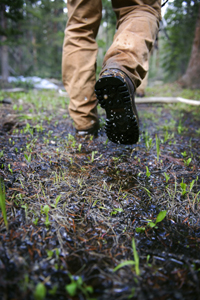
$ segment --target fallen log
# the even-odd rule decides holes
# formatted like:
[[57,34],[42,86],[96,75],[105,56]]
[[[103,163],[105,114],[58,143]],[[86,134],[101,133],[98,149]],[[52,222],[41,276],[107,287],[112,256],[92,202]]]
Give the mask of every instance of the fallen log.
[[[141,98],[137,97],[136,96],[135,101],[137,104],[146,103],[184,103],[186,104],[199,106],[200,104],[200,99],[199,101],[197,100],[187,99],[180,97],[145,97]],[[62,91],[62,90],[58,90],[59,94],[63,96],[69,96],[68,93]]]
[[0,91],[5,92],[13,93],[18,92],[25,92],[25,89],[23,88],[6,88],[8,89],[3,89]]
[[200,105],[200,101],[196,100],[187,99],[179,97],[150,97],[138,98],[136,97],[135,101],[137,104],[144,103],[183,103],[191,105],[196,105],[196,106]]

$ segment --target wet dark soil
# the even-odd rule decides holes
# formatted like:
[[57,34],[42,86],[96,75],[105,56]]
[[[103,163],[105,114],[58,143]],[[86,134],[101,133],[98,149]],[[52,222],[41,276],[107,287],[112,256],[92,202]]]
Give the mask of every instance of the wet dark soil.
[[[72,122],[65,109],[58,109],[64,100],[51,93],[56,108],[43,103],[38,111],[35,103],[41,103],[41,92],[34,95],[35,101],[26,101],[27,95],[22,94],[18,96],[5,95],[12,98],[12,104],[0,103],[0,173],[6,192],[6,208],[9,227],[7,231],[2,215],[0,215],[0,299],[142,299],[200,299],[200,153],[200,121],[199,116],[200,108],[182,105],[152,105],[142,104],[138,105],[140,120],[140,139],[137,145],[118,145],[108,141],[103,128],[104,112],[100,110],[102,127],[97,138],[76,138]],[[155,223],[159,212],[166,210],[167,216],[153,227],[147,225],[151,221]],[[113,271],[121,262],[133,260],[136,265],[127,265]],[[133,238],[139,258],[139,274],[137,270],[136,254],[132,248]]]

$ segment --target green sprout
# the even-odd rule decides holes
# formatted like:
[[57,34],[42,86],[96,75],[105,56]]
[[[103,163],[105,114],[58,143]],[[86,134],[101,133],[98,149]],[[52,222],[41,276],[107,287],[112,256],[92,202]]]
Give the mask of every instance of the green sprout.
[[195,183],[195,181],[198,181],[198,175],[196,179],[196,180],[192,180],[192,182],[190,184],[190,192],[192,190]]
[[65,287],[68,294],[72,297],[76,296],[79,291],[81,291],[88,300],[90,299],[89,294],[93,293],[93,289],[92,286],[88,286],[85,284],[80,276],[75,280],[71,274],[68,274],[71,280],[71,283],[66,285],[66,287]]
[[5,225],[7,230],[8,230],[8,223],[7,218],[6,207],[5,192],[5,186],[3,181],[1,177],[0,180],[0,206],[2,213]]
[[43,283],[38,283],[35,289],[34,294],[34,299],[37,300],[41,300],[45,299],[46,293],[46,288]]
[[186,151],[180,153],[184,156],[182,157],[184,157],[188,156],[187,155]]
[[121,208],[114,208],[112,212],[109,214],[114,215],[115,215],[119,212],[123,212],[123,209]]
[[82,143],[81,145],[81,142],[78,146],[78,151],[81,152]]
[[29,156],[25,153],[24,152],[24,156],[28,163],[32,162],[31,161],[31,154],[29,154]]
[[[157,228],[157,223],[161,222],[165,218],[167,211],[165,210],[160,212],[159,213],[157,217],[155,222],[152,222],[152,220],[149,220],[147,219],[148,222],[146,226],[148,226],[152,228],[155,228],[153,227]],[[146,228],[144,227],[137,227],[136,230],[136,232],[144,232]]]
[[57,205],[61,197],[61,195],[59,195],[56,197],[55,206],[56,208],[57,206]]
[[36,226],[37,226],[39,218],[37,218],[33,220],[33,224]]
[[135,267],[135,272],[138,277],[140,275],[139,262],[139,256],[137,252],[134,237],[132,240],[132,246],[134,258],[134,260],[128,260],[121,263],[113,269],[113,273],[114,272],[123,267],[129,265],[134,265]]
[[187,166],[189,166],[192,160],[192,158],[188,158],[187,160],[184,160],[184,164]]
[[187,187],[186,183],[183,182],[183,178],[182,177],[182,182],[180,184],[182,192],[181,193],[183,197],[186,193],[186,189]]
[[160,142],[158,136],[157,138],[157,133],[156,135],[156,143],[157,157],[157,161],[159,161],[160,151]]
[[179,134],[183,133],[181,132],[184,131],[184,128],[180,119],[179,124],[177,128]]
[[91,161],[93,164],[94,161],[94,157],[96,153],[97,155],[97,151],[92,151],[91,157]]
[[170,136],[167,130],[165,132],[164,138],[164,142],[166,142],[170,137]]
[[165,178],[167,184],[170,178],[170,176],[166,173],[164,171],[164,174]]
[[151,174],[149,170],[148,166],[146,166],[146,175],[148,179],[151,175]]
[[48,213],[49,211],[49,207],[50,206],[46,205],[43,207],[43,211],[46,216],[45,225],[48,227],[50,224]]
[[145,138],[145,143],[147,150],[150,150],[152,147],[153,140],[149,135],[147,131],[145,133],[144,140]]
[[13,173],[13,171],[10,164],[8,164],[8,170],[9,170],[12,175]]

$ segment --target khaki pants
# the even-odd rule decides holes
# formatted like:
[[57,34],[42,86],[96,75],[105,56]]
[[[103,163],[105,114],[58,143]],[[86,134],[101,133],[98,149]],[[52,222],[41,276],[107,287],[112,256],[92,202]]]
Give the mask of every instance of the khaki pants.
[[[74,121],[76,130],[85,130],[91,128],[98,121],[97,108],[97,102],[94,91],[97,53],[98,49],[97,44],[95,40],[101,20],[102,6],[101,0],[68,0],[67,4],[68,10],[68,19],[63,46],[62,71],[63,83],[70,97],[69,112]],[[157,33],[161,16],[161,0],[112,0],[113,9],[117,17],[117,30],[112,44],[105,56],[102,68],[102,72],[109,68],[118,68],[125,72],[131,79],[137,88],[148,71],[148,58]]]

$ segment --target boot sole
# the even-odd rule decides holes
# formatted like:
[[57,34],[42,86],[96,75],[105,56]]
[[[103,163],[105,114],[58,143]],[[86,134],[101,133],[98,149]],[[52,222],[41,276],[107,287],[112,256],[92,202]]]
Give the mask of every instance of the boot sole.
[[105,127],[106,133],[108,137],[111,141],[115,143],[126,144],[134,144],[138,142],[139,136],[139,129],[138,125],[137,118],[133,111],[130,95],[127,83],[120,77],[107,76],[99,79],[96,83],[95,88],[95,92],[100,105],[106,110],[106,123]]

